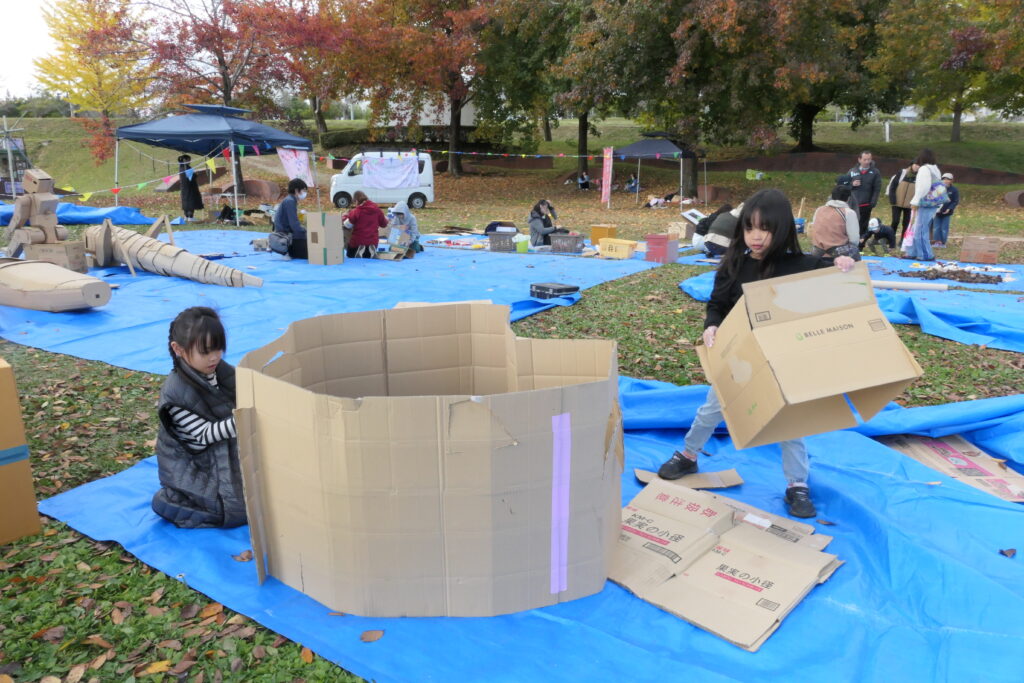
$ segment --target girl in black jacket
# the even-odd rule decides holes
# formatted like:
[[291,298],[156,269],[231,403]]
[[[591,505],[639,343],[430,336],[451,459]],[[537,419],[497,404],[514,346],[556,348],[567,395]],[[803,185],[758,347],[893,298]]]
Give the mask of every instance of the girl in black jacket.
[[[833,265],[832,260],[803,254],[798,243],[791,203],[780,190],[765,189],[758,192],[745,203],[738,221],[737,234],[726,251],[716,274],[714,286],[707,308],[703,341],[709,347],[713,346],[718,327],[741,297],[744,283],[801,272]],[[677,479],[698,470],[697,455],[703,448],[715,428],[723,419],[720,402],[712,386],[684,441],[684,452],[677,452],[660,467],[658,474],[662,479]],[[787,481],[785,498],[790,514],[797,517],[813,517],[816,513],[807,485],[809,466],[806,448],[802,438],[781,442],[783,472]],[[850,257],[840,255],[833,263],[845,272],[853,268],[854,262]]]
[[174,367],[161,388],[159,407],[160,424],[157,441],[157,457],[161,489],[153,496],[152,507],[158,515],[182,528],[235,527],[246,523],[246,517],[233,411],[235,404],[235,368],[222,360],[226,344],[224,328],[216,312],[206,307],[194,307],[182,311],[171,324],[169,332],[169,349]]

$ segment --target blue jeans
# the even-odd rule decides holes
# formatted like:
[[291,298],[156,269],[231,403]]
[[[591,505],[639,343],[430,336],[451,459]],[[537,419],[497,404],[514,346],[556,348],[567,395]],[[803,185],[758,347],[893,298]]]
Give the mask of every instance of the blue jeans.
[[[720,402],[713,388],[709,388],[706,400],[698,410],[691,427],[684,440],[685,449],[694,454],[699,454],[715,429],[723,420]],[[809,470],[809,460],[803,438],[780,442],[783,472],[788,485],[807,482]]]
[[914,227],[913,241],[910,248],[907,252],[907,257],[920,260],[934,260],[934,255],[931,248],[929,229],[930,224],[939,207],[918,207]]
[[952,214],[940,214],[936,213],[933,220],[933,230],[932,237],[933,241],[938,242],[945,245],[947,241],[949,232],[949,227]]

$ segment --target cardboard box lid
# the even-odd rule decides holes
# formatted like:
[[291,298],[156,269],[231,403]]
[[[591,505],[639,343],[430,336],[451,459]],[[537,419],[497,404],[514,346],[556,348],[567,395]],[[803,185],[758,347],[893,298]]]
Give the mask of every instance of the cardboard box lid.
[[877,305],[866,263],[859,262],[848,272],[844,273],[837,268],[825,268],[743,284],[743,299],[751,327],[755,329],[804,319],[810,316],[864,306]]

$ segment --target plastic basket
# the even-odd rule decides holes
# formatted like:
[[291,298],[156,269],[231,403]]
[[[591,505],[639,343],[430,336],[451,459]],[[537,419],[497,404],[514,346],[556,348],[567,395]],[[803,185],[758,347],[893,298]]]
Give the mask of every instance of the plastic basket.
[[489,250],[497,252],[512,252],[516,250],[514,239],[515,235],[513,234],[492,233],[489,237]]
[[584,244],[584,239],[582,235],[553,234],[550,236],[551,242],[551,252],[566,253],[582,253]]

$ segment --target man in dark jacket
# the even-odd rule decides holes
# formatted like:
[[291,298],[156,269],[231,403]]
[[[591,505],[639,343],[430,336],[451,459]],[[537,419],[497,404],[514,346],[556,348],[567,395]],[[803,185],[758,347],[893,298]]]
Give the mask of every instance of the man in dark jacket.
[[843,184],[850,185],[852,193],[850,204],[858,213],[860,235],[862,239],[865,235],[872,211],[877,203],[881,188],[881,176],[875,165],[870,151],[863,151],[858,158],[858,165],[851,168]]
[[194,170],[190,168],[191,157],[186,154],[178,157],[181,207],[185,217],[189,221],[194,220],[194,211],[205,209]]

